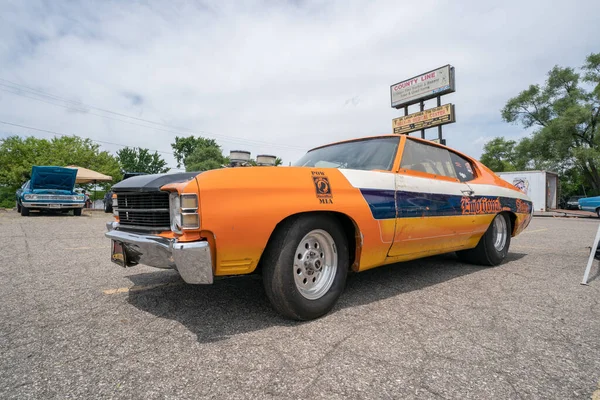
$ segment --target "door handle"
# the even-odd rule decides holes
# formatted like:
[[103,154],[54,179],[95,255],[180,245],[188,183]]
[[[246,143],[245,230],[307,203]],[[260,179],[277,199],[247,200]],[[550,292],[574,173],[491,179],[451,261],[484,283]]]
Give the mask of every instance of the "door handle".
[[462,193],[467,196],[472,196],[474,193],[474,191],[472,190],[461,190]]

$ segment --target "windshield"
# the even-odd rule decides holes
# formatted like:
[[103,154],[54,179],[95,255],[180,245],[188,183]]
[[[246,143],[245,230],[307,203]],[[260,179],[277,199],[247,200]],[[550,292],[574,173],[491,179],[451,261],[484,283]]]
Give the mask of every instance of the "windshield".
[[329,168],[358,169],[356,170],[391,170],[394,159],[398,148],[400,137],[382,137],[335,144],[310,151],[293,165],[298,166]]

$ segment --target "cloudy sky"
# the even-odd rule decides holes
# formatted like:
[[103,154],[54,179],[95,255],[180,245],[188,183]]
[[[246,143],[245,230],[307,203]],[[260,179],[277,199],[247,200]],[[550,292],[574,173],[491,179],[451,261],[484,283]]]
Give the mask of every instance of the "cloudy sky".
[[[590,52],[600,52],[600,4],[597,0],[564,2],[530,1],[346,1],[70,1],[0,0],[0,121],[47,131],[72,134],[114,144],[101,145],[113,153],[121,144],[160,150],[170,166],[176,166],[169,147],[175,136],[198,135],[215,138],[227,154],[231,149],[278,155],[287,163],[300,157],[307,149],[333,141],[391,132],[391,119],[401,114],[390,107],[389,85],[448,63],[455,67],[457,91],[443,99],[456,105],[457,123],[443,128],[447,144],[478,158],[486,141],[496,136],[519,138],[527,132],[501,121],[500,110],[508,99],[532,83],[543,83],[547,71],[555,65],[579,67]],[[0,123],[0,138],[13,134],[51,138],[53,134]],[[437,130],[428,130],[427,137],[434,138]]]

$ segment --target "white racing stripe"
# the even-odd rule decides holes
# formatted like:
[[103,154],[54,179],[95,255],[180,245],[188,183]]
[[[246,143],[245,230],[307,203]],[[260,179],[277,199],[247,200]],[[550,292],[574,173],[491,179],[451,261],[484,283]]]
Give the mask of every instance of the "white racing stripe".
[[395,174],[391,172],[368,171],[345,169],[339,169],[353,187],[361,189],[372,189],[391,190],[395,190]]
[[389,172],[367,171],[344,169],[339,169],[348,180],[351,185],[360,189],[398,190],[403,191],[421,193],[448,194],[456,194],[458,188],[469,186],[475,192],[474,196],[486,196],[516,198],[524,200],[531,201],[529,197],[520,191],[498,186],[486,184],[462,183],[439,180],[429,178],[417,177]]

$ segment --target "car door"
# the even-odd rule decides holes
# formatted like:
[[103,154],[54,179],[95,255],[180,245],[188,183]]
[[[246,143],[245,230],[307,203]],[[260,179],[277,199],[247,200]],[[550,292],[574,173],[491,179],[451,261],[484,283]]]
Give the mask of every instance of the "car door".
[[463,215],[463,205],[473,196],[473,191],[464,179],[459,179],[450,153],[446,148],[407,138],[405,142],[399,169],[396,174],[395,181],[397,215],[394,241],[388,253],[389,257],[410,258],[457,250],[467,245],[473,231],[474,218],[469,215]]

